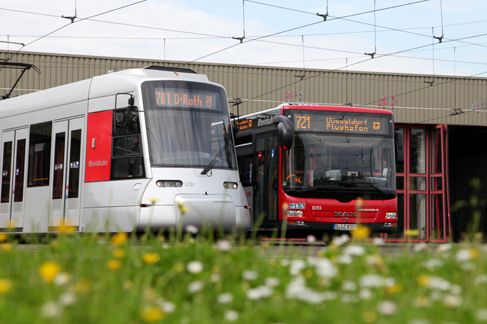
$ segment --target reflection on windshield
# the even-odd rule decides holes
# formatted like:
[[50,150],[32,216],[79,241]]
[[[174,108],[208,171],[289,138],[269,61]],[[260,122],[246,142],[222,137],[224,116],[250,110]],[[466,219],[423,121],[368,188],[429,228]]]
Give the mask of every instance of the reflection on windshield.
[[[158,107],[155,102],[153,90],[156,86],[159,93],[167,83],[159,82],[144,84],[144,109],[146,113],[146,119],[151,165],[156,166],[189,167],[206,168],[211,161],[211,168],[236,169],[235,156],[230,123],[224,92],[219,88],[205,84],[181,82],[181,91],[191,94],[192,87],[199,91],[204,87],[207,94],[213,92],[212,99],[217,98],[219,103],[212,102],[212,109],[208,109],[181,107],[172,107],[168,106]],[[180,84],[171,81],[171,89]]]
[[389,194],[394,192],[395,184],[394,160],[392,139],[368,136],[364,137],[349,135],[333,135],[302,133],[296,133],[293,146],[284,156],[284,175],[282,182],[285,191],[314,191],[319,192],[342,191],[351,191],[378,192],[382,194]]

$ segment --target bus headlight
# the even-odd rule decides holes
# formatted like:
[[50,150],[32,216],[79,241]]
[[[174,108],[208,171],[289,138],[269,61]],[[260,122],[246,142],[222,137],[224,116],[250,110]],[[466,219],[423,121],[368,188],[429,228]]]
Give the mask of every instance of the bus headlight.
[[156,186],[161,187],[182,187],[183,184],[182,181],[178,180],[157,180],[156,182]]
[[234,182],[224,182],[223,185],[225,189],[238,189],[238,183]]
[[397,213],[395,212],[386,212],[385,217],[387,219],[397,219]]
[[290,217],[303,217],[303,211],[301,210],[288,210],[287,212],[287,216]]

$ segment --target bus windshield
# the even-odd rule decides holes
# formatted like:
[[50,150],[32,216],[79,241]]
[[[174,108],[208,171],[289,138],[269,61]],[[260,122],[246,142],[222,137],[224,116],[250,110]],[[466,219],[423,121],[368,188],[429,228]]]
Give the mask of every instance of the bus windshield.
[[375,197],[381,199],[386,199],[395,196],[395,173],[393,140],[389,137],[373,135],[362,136],[355,134],[303,133],[294,134],[294,142],[292,148],[284,153],[283,160],[283,174],[282,183],[284,190],[287,194],[303,197],[325,198],[333,194],[338,195],[343,194],[347,195],[351,194],[355,197]]
[[236,169],[235,153],[229,116],[226,95],[222,88],[209,84],[193,82],[173,81],[150,81],[143,84],[142,89],[151,165],[158,167],[178,167],[207,168],[210,163],[212,168],[219,169]]

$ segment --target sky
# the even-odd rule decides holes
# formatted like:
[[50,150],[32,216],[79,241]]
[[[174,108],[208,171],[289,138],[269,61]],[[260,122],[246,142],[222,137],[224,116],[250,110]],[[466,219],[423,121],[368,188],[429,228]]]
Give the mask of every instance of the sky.
[[[0,0],[0,48],[14,51],[41,52],[149,59],[322,69],[466,76],[487,76],[487,0],[255,0],[116,0],[95,1],[91,0]],[[326,22],[323,17],[327,13]]]

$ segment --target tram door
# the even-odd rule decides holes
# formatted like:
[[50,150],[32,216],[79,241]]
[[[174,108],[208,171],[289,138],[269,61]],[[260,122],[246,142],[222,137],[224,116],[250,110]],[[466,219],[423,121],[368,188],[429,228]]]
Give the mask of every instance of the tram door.
[[52,185],[50,197],[50,207],[49,228],[53,230],[61,224],[78,227],[80,215],[80,196],[81,156],[83,125],[83,118],[78,118],[74,119],[61,121],[53,123],[53,146],[51,160],[51,171]]
[[25,199],[25,184],[26,154],[28,133],[28,128],[24,128],[13,131],[5,132],[2,137],[2,143],[3,147],[2,154],[2,177],[0,207],[0,228],[6,228],[10,227],[13,230],[21,230],[23,226],[25,209],[24,203]]

